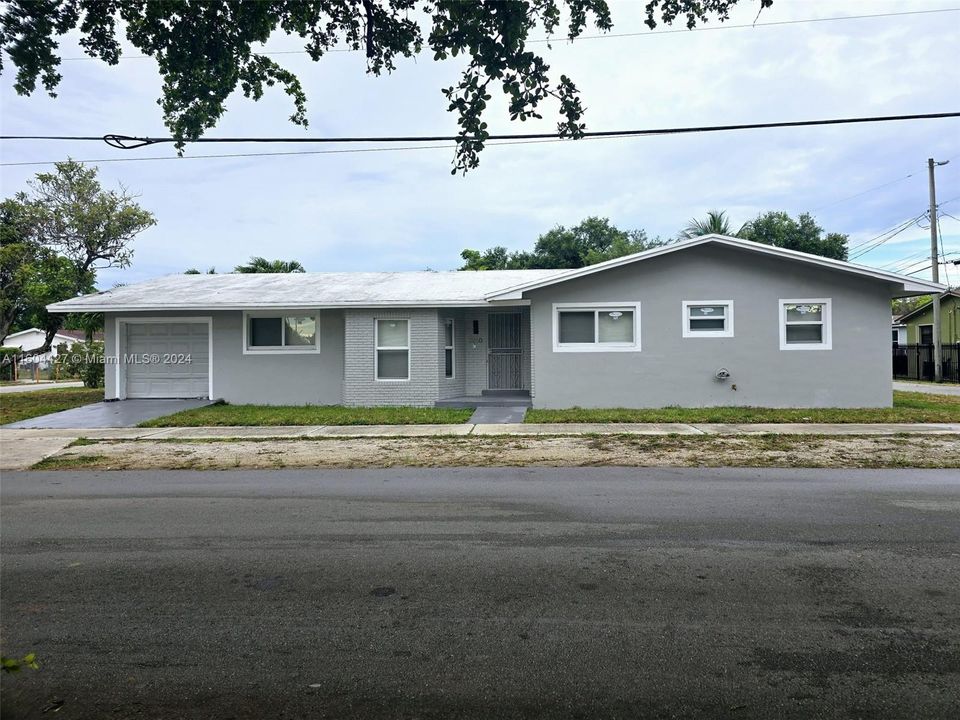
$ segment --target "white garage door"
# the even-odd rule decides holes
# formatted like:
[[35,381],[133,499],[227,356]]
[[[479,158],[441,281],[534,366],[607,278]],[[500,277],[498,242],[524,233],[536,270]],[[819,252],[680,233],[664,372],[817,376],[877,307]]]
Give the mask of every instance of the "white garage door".
[[209,389],[209,343],[207,323],[190,322],[174,323],[126,323],[126,343],[125,374],[126,398],[190,398],[207,397]]

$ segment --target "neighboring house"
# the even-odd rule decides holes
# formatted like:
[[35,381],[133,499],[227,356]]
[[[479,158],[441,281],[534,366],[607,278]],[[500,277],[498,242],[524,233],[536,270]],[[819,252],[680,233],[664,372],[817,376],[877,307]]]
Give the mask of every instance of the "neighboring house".
[[[61,330],[54,337],[51,343],[51,349],[47,352],[39,355],[22,358],[20,364],[35,364],[41,367],[48,367],[56,357],[58,346],[65,344],[69,347],[75,343],[84,341],[85,335],[83,331]],[[31,328],[26,330],[11,334],[5,337],[0,345],[7,347],[18,347],[24,351],[34,350],[43,346],[47,335],[43,329]]]
[[895,348],[907,345],[907,330],[905,325],[900,322],[900,316],[891,316],[892,338],[892,345]]
[[[899,332],[899,345],[933,345],[933,306],[932,302],[917,308],[894,319],[893,329]],[[948,290],[940,295],[940,310],[941,344],[946,345],[960,345],[960,290]]]
[[892,404],[890,347],[881,331],[888,326],[890,298],[942,292],[943,286],[892,273],[725,236],[707,235],[575,270],[449,272],[180,275],[161,278],[51,305],[51,312],[106,312],[106,398],[210,396],[234,403],[383,405],[427,405],[475,401],[482,394],[528,395],[534,407],[635,407],[743,405],[785,407],[880,407]]

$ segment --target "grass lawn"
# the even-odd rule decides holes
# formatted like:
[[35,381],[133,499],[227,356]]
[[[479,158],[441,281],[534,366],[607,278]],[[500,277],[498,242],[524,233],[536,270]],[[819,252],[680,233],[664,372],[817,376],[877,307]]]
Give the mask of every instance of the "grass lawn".
[[103,400],[105,391],[101,388],[56,388],[54,389],[33,391],[18,393],[5,393],[0,396],[0,424],[10,423],[85,405]]
[[141,423],[140,427],[248,426],[349,425],[455,424],[467,422],[473,411],[469,409],[404,407],[375,407],[359,408],[339,406],[272,406],[216,404],[168,415]]
[[656,409],[629,409],[625,408],[595,409],[576,408],[560,410],[530,409],[524,421],[528,423],[612,423],[627,422],[634,423],[657,422],[700,423],[900,423],[923,422],[960,422],[960,396],[933,395],[922,393],[894,391],[893,408],[864,408],[860,409],[820,408],[781,409],[750,407],[683,408],[671,407]]

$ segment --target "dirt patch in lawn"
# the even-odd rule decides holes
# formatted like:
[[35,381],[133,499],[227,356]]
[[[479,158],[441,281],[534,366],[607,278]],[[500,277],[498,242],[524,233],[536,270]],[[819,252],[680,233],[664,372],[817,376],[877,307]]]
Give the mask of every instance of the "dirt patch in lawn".
[[685,467],[690,466],[883,468],[888,467],[942,468],[960,466],[960,436],[821,436],[775,435],[727,437],[705,436],[615,436],[515,437],[326,438],[282,440],[202,441],[99,441],[67,448],[33,467],[37,469],[120,469],[346,468],[484,466],[632,466]]

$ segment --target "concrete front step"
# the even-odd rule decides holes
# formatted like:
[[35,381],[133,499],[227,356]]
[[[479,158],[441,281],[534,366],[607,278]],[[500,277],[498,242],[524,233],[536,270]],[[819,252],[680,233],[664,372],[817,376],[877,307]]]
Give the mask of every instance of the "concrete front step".
[[435,402],[434,407],[457,408],[466,409],[484,407],[520,407],[529,408],[533,406],[529,395],[513,395],[491,395],[454,397],[441,400]]

